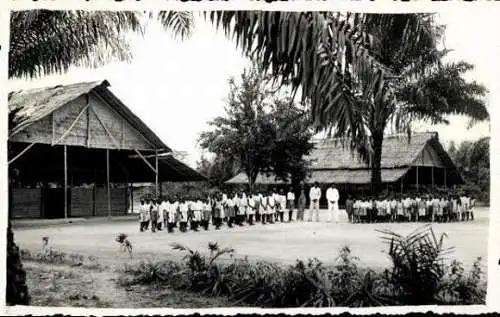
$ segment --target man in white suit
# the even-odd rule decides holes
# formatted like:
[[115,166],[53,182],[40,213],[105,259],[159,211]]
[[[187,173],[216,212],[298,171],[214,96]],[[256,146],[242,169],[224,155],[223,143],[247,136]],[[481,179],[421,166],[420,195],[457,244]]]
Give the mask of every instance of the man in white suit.
[[339,212],[338,207],[339,193],[337,189],[335,188],[334,184],[331,184],[329,188],[327,189],[326,196],[328,203],[328,222],[331,222],[333,218],[337,224],[339,221]]
[[319,201],[321,197],[321,190],[318,183],[316,182],[313,187],[312,186],[309,193],[310,201],[310,206],[309,217],[308,222],[312,221],[313,215],[314,212],[316,222],[319,222]]

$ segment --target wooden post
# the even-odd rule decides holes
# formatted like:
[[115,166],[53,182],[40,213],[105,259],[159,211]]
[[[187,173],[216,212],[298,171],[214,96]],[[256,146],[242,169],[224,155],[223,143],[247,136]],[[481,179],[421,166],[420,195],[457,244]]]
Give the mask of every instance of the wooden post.
[[107,204],[108,214],[108,218],[111,218],[111,209],[110,190],[110,174],[109,155],[109,149],[106,149],[106,165],[107,183]]
[[417,191],[419,191],[419,168],[417,164],[416,169],[416,181]]
[[159,176],[158,163],[158,153],[159,152],[155,151],[155,191],[156,199],[158,199],[159,190],[158,185]]
[[434,166],[431,166],[431,186],[433,190],[434,188]]
[[444,176],[444,187],[447,188],[447,172],[446,168],[447,167],[443,168]]
[[64,216],[66,220],[68,217],[68,185],[67,166],[67,146],[65,145],[63,146],[64,152]]
[[131,209],[131,213],[134,213],[134,204],[133,187],[133,183],[130,183],[130,197]]

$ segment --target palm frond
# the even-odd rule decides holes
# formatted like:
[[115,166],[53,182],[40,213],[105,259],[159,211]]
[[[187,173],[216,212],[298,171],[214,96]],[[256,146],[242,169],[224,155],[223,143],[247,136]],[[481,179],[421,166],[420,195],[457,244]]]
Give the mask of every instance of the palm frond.
[[186,251],[190,253],[190,254],[194,254],[194,251],[188,247],[184,245],[179,243],[174,242],[169,245],[171,246],[173,250],[184,251]]
[[172,31],[174,36],[180,37],[180,39],[185,39],[191,36],[194,26],[194,17],[193,12],[183,11],[160,11],[157,16],[157,19],[163,26],[167,31]]
[[118,11],[67,11],[34,10],[30,11],[14,11],[11,15],[9,62],[9,77],[36,77],[53,73],[59,73],[67,71],[71,66],[96,67],[114,60],[122,60],[129,61],[132,57],[124,37],[127,32],[143,32],[140,21],[136,12]]

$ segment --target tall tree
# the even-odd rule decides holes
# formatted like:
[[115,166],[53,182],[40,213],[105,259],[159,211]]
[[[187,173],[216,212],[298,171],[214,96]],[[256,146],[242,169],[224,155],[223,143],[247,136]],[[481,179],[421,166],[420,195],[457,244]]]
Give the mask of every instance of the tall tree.
[[313,123],[319,129],[328,129],[337,137],[345,137],[347,146],[356,151],[369,165],[372,171],[371,182],[375,191],[381,188],[381,171],[380,166],[384,134],[389,127],[400,132],[411,132],[412,120],[421,119],[434,123],[446,121],[446,114],[465,114],[476,120],[484,120],[489,116],[482,98],[486,91],[484,87],[474,82],[466,82],[462,76],[473,66],[464,62],[443,65],[441,61],[444,53],[437,48],[445,28],[436,23],[434,14],[389,14],[291,13],[269,13],[255,14],[244,12],[218,12],[211,14],[211,18],[229,34],[236,35],[237,42],[243,51],[260,61],[266,70],[270,69],[275,77],[297,89],[301,87],[302,97],[310,101]]
[[259,173],[273,173],[283,179],[291,178],[295,180],[301,177],[298,173],[303,173],[305,163],[303,156],[311,150],[312,146],[310,142],[311,132],[304,116],[305,110],[292,103],[289,98],[271,97],[277,93],[270,90],[268,78],[262,72],[258,65],[254,65],[251,69],[246,69],[241,76],[241,83],[237,83],[235,79],[229,80],[230,90],[225,117],[218,117],[209,123],[215,128],[200,135],[200,145],[209,151],[232,160],[244,171],[248,178],[251,191]]

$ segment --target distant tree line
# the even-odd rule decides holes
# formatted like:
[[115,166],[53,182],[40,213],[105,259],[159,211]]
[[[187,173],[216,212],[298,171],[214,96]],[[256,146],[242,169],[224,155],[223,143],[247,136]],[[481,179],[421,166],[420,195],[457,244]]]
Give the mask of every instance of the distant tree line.
[[484,137],[476,141],[463,141],[458,145],[452,141],[449,145],[448,152],[464,179],[465,183],[465,189],[470,192],[480,200],[480,201],[489,205],[490,199],[490,159],[489,155],[490,147],[490,137]]

